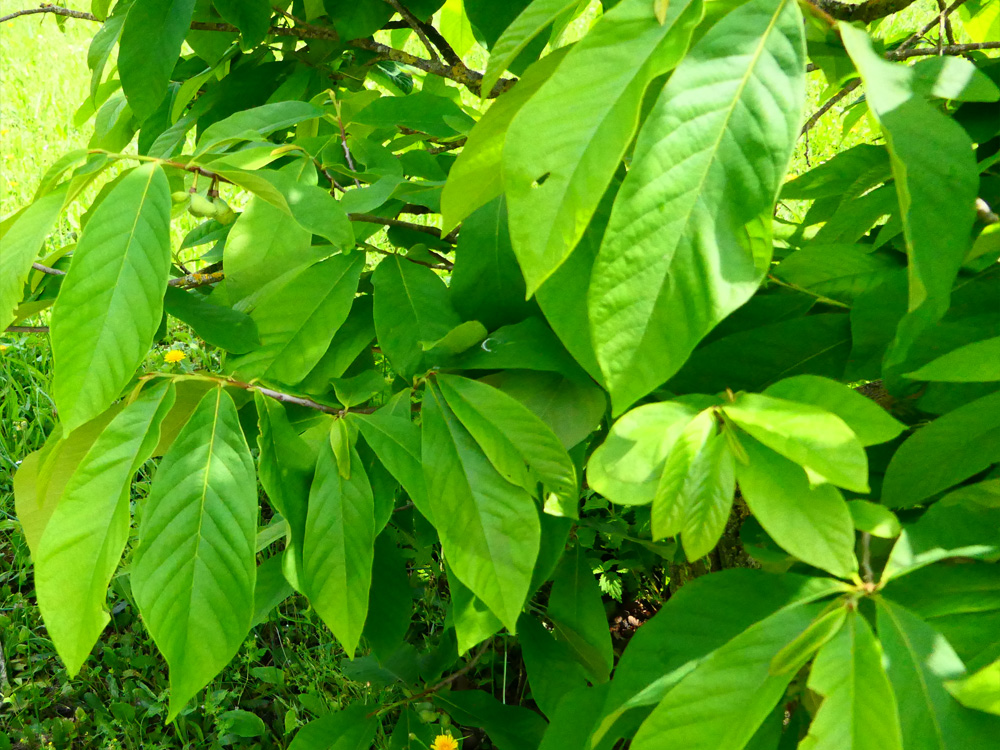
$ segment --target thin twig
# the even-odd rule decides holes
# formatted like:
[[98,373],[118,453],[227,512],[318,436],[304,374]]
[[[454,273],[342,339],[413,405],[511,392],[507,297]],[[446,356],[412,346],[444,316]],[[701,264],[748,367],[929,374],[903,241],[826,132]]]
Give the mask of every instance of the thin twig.
[[441,230],[435,227],[421,225],[394,218],[387,218],[365,213],[348,213],[350,220],[367,223],[379,224],[390,227],[396,227],[410,230],[425,233],[448,242],[454,242],[455,236],[455,232],[442,237]]
[[215,380],[221,384],[238,388],[252,392],[258,392],[265,396],[284,403],[294,404],[333,415],[340,416],[350,413],[372,414],[377,407],[349,408],[335,407],[322,404],[311,399],[281,392],[257,384],[244,382],[229,378],[209,376],[209,379]]
[[46,274],[57,276],[65,276],[67,272],[46,266],[40,263],[36,262],[32,264],[32,268]]
[[940,23],[941,29],[939,33],[939,44],[943,43],[943,39],[947,38],[949,44],[956,45],[956,41],[947,12],[947,5],[945,0],[937,0],[940,13]]
[[[939,22],[939,17],[937,16],[903,42],[894,50],[887,55],[897,55],[913,46],[918,41],[929,31],[935,27]],[[968,0],[955,0],[943,13],[946,18]],[[890,59],[903,59],[898,57],[890,57]]]
[[184,289],[190,289],[217,283],[223,280],[224,276],[222,271],[207,273],[194,273],[168,280],[168,286]]
[[430,41],[422,27],[419,20],[404,6],[397,0],[385,0],[415,32],[428,51],[432,61],[436,62],[440,61],[436,50]]
[[48,333],[50,329],[46,326],[9,326],[4,331],[8,333]]
[[866,23],[879,19],[900,11],[913,4],[916,0],[871,0],[855,5],[840,2],[836,0],[809,0],[812,4],[833,18],[842,21],[860,21]]
[[367,250],[388,256],[396,256],[413,263],[437,270],[451,270],[453,267],[453,263],[443,256],[429,249],[426,252],[439,260],[439,264],[431,263],[380,248],[364,241],[359,241],[358,244]]
[[[341,106],[339,100],[334,99],[333,103],[336,111],[337,121],[341,138],[341,142],[346,161],[347,166],[353,174],[357,172],[349,147],[347,143],[346,134],[341,115]],[[360,180],[354,175],[353,180],[357,188],[361,187]]]
[[803,127],[800,134],[803,135],[807,133],[823,115],[860,85],[860,79],[853,79],[842,89],[834,95],[809,118]]
[[912,57],[934,55],[961,55],[967,52],[979,50],[1000,49],[1000,41],[947,45],[935,47],[927,47],[908,49],[898,49],[886,54],[887,59],[895,61],[904,60]]
[[868,532],[862,532],[861,537],[862,558],[861,563],[865,583],[874,584],[874,573],[871,562],[871,534]]

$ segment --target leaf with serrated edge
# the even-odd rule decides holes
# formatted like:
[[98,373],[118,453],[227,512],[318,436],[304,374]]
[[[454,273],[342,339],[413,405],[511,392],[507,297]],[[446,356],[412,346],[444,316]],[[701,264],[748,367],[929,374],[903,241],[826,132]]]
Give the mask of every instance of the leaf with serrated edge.
[[61,419],[68,433],[106,409],[120,394],[149,350],[162,317],[164,292],[170,267],[170,189],[164,171],[156,164],[147,164],[126,174],[97,208],[82,233],[52,312],[51,337],[55,367],[52,388]]
[[805,51],[802,15],[792,0],[753,0],[738,7],[711,28],[675,70],[640,132],[630,171],[620,190],[595,267],[589,298],[595,345],[618,413],[677,373],[698,342],[722,319],[749,299],[767,270],[771,242],[744,229],[766,211],[768,220],[797,139],[804,98]]
[[232,398],[220,387],[206,394],[160,464],[143,512],[138,545],[132,566],[131,584],[143,621],[170,667],[170,700],[168,721],[235,656],[248,632],[254,611],[253,598],[256,574],[255,552],[257,508],[257,489],[253,463]]

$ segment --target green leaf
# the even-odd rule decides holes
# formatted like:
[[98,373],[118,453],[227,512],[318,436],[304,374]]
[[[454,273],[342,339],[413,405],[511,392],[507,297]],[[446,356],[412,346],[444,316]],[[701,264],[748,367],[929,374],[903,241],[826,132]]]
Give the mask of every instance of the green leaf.
[[560,16],[578,5],[578,0],[533,0],[514,20],[503,32],[497,41],[493,44],[481,86],[483,94],[491,92],[500,77],[514,62],[518,56],[536,36],[540,34]]
[[798,636],[779,651],[771,661],[768,672],[773,675],[793,674],[833,637],[840,631],[846,620],[848,609],[843,601],[838,601],[831,604],[827,611],[819,616]]
[[707,554],[713,549],[721,536],[729,517],[735,493],[734,458],[726,437],[716,431],[716,414],[714,410],[705,410],[692,419],[684,429],[668,456],[653,502],[651,520],[654,540],[683,533],[683,547],[688,560],[693,561]]
[[247,378],[262,378],[294,385],[305,378],[324,356],[334,333],[345,322],[351,309],[365,261],[364,253],[349,253],[334,256],[304,269],[284,286],[263,298],[251,314],[260,334],[262,345],[249,353],[231,359],[227,366]]
[[474,212],[502,195],[503,187],[501,176],[502,152],[507,131],[513,118],[555,70],[566,52],[557,50],[531,66],[518,81],[517,85],[498,99],[475,125],[457,159],[448,174],[448,178],[441,195],[442,232],[448,233]]
[[903,608],[879,597],[877,601],[877,623],[879,636],[885,653],[888,676],[897,700],[904,747],[908,750],[964,750],[977,747],[988,747],[1000,731],[1000,720],[985,714],[970,711],[959,704],[948,693],[941,681],[964,677],[965,667],[946,640],[925,623]]
[[763,444],[804,467],[812,483],[828,482],[861,493],[869,493],[867,457],[861,443],[847,424],[838,416],[822,408],[763,395],[742,393],[731,403],[724,407],[726,416]]
[[344,709],[324,716],[309,723],[297,732],[295,737],[289,745],[287,750],[358,750],[371,746],[379,725],[378,716],[369,716],[373,709],[363,704],[354,704]]
[[952,286],[971,242],[979,179],[971,140],[962,127],[921,96],[912,68],[904,64],[887,62],[873,49],[866,33],[845,23],[839,23],[841,37],[865,84],[866,101],[882,127],[890,154],[909,260],[909,287],[908,314],[901,323],[887,361],[889,367],[903,363],[918,334],[941,318],[948,309]]
[[577,518],[578,483],[573,462],[556,436],[540,418],[514,398],[491,386],[470,379],[441,374],[436,381],[448,405],[471,435],[496,469],[506,480],[534,494],[538,482],[560,497],[561,512],[556,514]]
[[572,448],[588,437],[600,424],[607,407],[606,396],[600,389],[592,384],[579,383],[554,372],[541,372],[509,370],[484,377],[482,380],[517,399],[542,419],[552,430],[566,449]]
[[421,342],[421,348],[432,357],[443,355],[456,355],[468,350],[485,339],[488,333],[487,328],[480,322],[476,320],[471,320],[460,324],[436,341],[430,342]]
[[961,704],[969,708],[993,714],[1000,715],[1000,658],[977,672],[961,679],[946,682],[945,687]]
[[378,128],[405,127],[440,138],[450,138],[470,130],[475,123],[469,115],[455,102],[448,98],[425,91],[419,91],[406,96],[383,96],[375,100],[355,115],[354,122]]
[[24,286],[43,243],[54,227],[66,200],[66,191],[59,190],[44,196],[19,213],[11,226],[5,230],[0,238],[3,244],[3,251],[0,255],[0,331],[15,321],[15,310],[22,299]]
[[502,703],[487,692],[479,690],[465,690],[437,694],[434,699],[436,704],[447,711],[459,725],[483,728],[498,750],[523,750],[537,747],[545,731],[546,723],[540,715],[522,706]]
[[907,427],[890,415],[875,402],[843,384],[814,375],[799,375],[779,381],[765,389],[763,394],[774,398],[814,405],[839,417],[855,434],[864,447],[890,441],[899,436]]
[[431,269],[404,260],[394,255],[381,260],[371,279],[375,287],[374,302],[375,327],[380,345],[394,370],[404,378],[410,380],[426,368],[426,359],[420,341],[438,341],[462,322],[452,307],[445,284]]
[[532,498],[522,489],[506,481],[496,470],[446,404],[443,395],[433,385],[425,392],[422,409],[422,460],[432,518],[440,536],[445,556],[458,578],[489,607],[512,633],[527,596],[540,541],[539,519]]
[[811,487],[804,469],[753,439],[742,439],[741,443],[747,455],[747,461],[736,463],[736,475],[743,496],[754,515],[775,542],[802,561],[843,578],[849,578],[857,573],[858,565],[854,554],[855,536],[854,525],[847,506],[837,489],[828,483]]
[[310,493],[302,548],[303,564],[300,579],[302,590],[323,621],[335,635],[350,659],[354,657],[367,614],[375,543],[374,500],[371,487],[356,449],[349,449],[349,478],[344,477],[329,441],[323,441],[318,456],[315,476]]
[[110,618],[105,608],[108,586],[128,541],[130,521],[128,491],[131,477],[150,456],[159,438],[159,423],[173,404],[174,390],[170,381],[162,381],[145,390],[134,402],[118,413],[98,437],[77,466],[63,489],[34,554],[36,594],[49,636],[71,675],[77,674]]
[[300,101],[280,101],[242,110],[212,124],[200,136],[192,158],[197,159],[208,152],[223,150],[229,146],[244,140],[256,140],[279,130],[286,129],[303,121],[324,116],[323,110],[308,102]]
[[160,464],[142,515],[138,545],[131,570],[132,590],[146,626],[170,667],[170,700],[168,721],[235,656],[248,632],[254,612],[253,596],[256,576],[255,547],[257,508],[256,480],[252,460],[233,400],[219,387],[206,394]]
[[418,510],[428,521],[433,522],[421,460],[421,440],[420,429],[410,419],[391,415],[381,410],[370,415],[350,414],[347,418],[359,428],[366,441],[395,479],[402,485]]
[[302,546],[308,509],[308,498],[317,460],[317,452],[297,434],[290,422],[284,406],[279,402],[266,397],[258,391],[254,395],[259,421],[258,447],[259,451],[259,478],[270,504],[288,523],[284,567],[285,575],[293,586],[301,591],[300,575],[302,557]]
[[[619,193],[595,268],[589,303],[597,352],[617,413],[664,382],[680,369],[698,342],[727,315],[747,301],[756,290],[770,262],[769,224],[771,211],[798,136],[805,91],[803,22],[797,3],[786,0],[750,0],[729,13],[701,38],[671,77],[639,134],[632,168]],[[766,211],[765,226],[746,231]]]
[[196,292],[186,292],[168,285],[164,299],[164,305],[166,312],[191,326],[198,335],[208,343],[236,354],[247,353],[261,344],[256,324],[251,317],[237,310],[208,302],[204,296]]
[[808,687],[825,698],[811,725],[808,736],[798,745],[801,750],[902,750],[902,739],[895,698],[884,669],[882,650],[864,617],[852,610],[845,626],[819,650],[810,672]]
[[1000,479],[992,479],[956,490],[934,504],[914,523],[907,525],[892,551],[883,573],[885,580],[941,560],[954,557],[977,558],[996,561],[1000,556]]
[[960,347],[934,360],[906,376],[910,379],[940,382],[969,382],[1000,381],[1000,337],[995,337]]
[[855,526],[858,530],[866,532],[880,538],[893,539],[901,533],[902,528],[897,517],[889,510],[881,505],[863,500],[852,500],[847,503]]
[[473,594],[450,569],[446,564],[449,591],[451,599],[451,617],[455,630],[459,655],[463,655],[477,645],[500,631],[504,626],[483,601]]
[[348,317],[334,335],[326,352],[317,364],[299,386],[307,393],[323,394],[328,392],[331,379],[342,377],[354,361],[368,348],[375,336],[373,312],[373,301],[371,295],[361,295],[354,298]]
[[916,430],[896,451],[886,471],[882,492],[882,502],[890,508],[912,507],[974,475],[1000,460],[1000,391],[976,400],[951,412]]
[[450,285],[451,296],[455,308],[466,320],[482,322],[490,330],[521,321],[534,311],[534,305],[525,301],[525,285],[510,244],[505,201],[498,197],[472,213],[463,223],[456,251],[456,260]]
[[[608,688],[604,685],[591,688],[583,687],[569,692],[563,691],[561,697],[553,712],[549,712],[550,723],[539,750],[575,750],[582,747],[589,747],[588,742],[604,707]],[[605,745],[599,745],[600,750],[605,750]]]
[[672,449],[685,429],[697,412],[694,408],[677,402],[662,402],[638,407],[619,418],[612,427],[605,441],[590,457],[587,469],[587,478],[589,486],[615,503],[626,505],[641,505],[653,502],[664,467]]
[[548,602],[547,615],[554,623],[556,637],[567,643],[576,659],[586,668],[590,680],[595,683],[607,682],[614,660],[613,646],[599,587],[581,547],[577,545],[571,552],[565,555],[556,570]]
[[254,613],[251,623],[251,627],[255,627],[267,621],[271,611],[295,592],[283,574],[282,555],[274,555],[258,565],[254,593]]
[[127,173],[98,207],[79,238],[68,274],[63,282],[52,312],[51,336],[55,368],[53,390],[60,417],[69,432],[106,409],[116,399],[146,355],[161,320],[164,294],[170,263],[170,189],[165,174],[157,164],[147,164]]
[[228,236],[224,252],[226,278],[223,283],[230,305],[244,312],[256,305],[259,299],[279,289],[300,273],[303,267],[320,260],[329,253],[329,248],[310,248],[310,234],[289,215],[260,198],[253,197],[233,226]]
[[569,644],[554,637],[540,621],[528,614],[523,614],[518,622],[518,637],[532,693],[532,697],[545,715],[552,717],[563,697],[573,689],[586,687],[588,683],[588,672],[574,655]]
[[240,29],[244,49],[249,49],[258,45],[264,41],[270,26],[271,12],[271,7],[267,0],[213,0],[213,4],[223,19]]
[[823,297],[849,304],[859,295],[877,286],[893,271],[901,267],[896,258],[884,253],[872,252],[868,246],[827,244],[807,247],[793,253],[774,269],[775,276],[788,283]]
[[[851,347],[851,331],[849,315],[825,313],[791,319],[737,332],[706,344],[695,351],[685,365],[667,385],[674,392],[695,392],[712,393],[725,390],[760,390],[780,379],[802,373],[838,378],[842,375]],[[733,368],[734,362],[740,362],[740,368]]]
[[122,29],[118,57],[119,73],[130,107],[140,121],[144,120],[158,108],[166,93],[186,35],[189,29],[196,0],[134,0],[129,9]]
[[785,609],[750,628],[711,654],[673,688],[640,727],[632,743],[633,750],[660,750],[665,747],[682,747],[686,750],[702,750],[743,747],[783,695],[796,670],[780,675],[769,674],[769,664],[777,653],[806,629],[824,607],[818,603]]
[[411,621],[413,608],[412,595],[408,573],[406,553],[397,546],[390,531],[385,531],[375,539],[371,584],[367,617],[362,635],[382,664],[402,645]]
[[1000,97],[1000,89],[985,72],[977,68],[975,63],[965,58],[940,56],[920,60],[913,66],[914,88],[924,94],[934,97],[961,101],[994,102]]
[[[648,0],[623,0],[599,19],[585,37],[574,46],[538,92],[522,107],[509,127],[503,155],[503,182],[508,201],[512,243],[531,295],[559,267],[577,243],[637,130],[643,96],[653,79],[671,69],[686,51],[694,26],[702,19],[702,3],[679,0],[672,5],[666,25],[657,23]],[[617,50],[614,55],[607,54],[609,45]]]

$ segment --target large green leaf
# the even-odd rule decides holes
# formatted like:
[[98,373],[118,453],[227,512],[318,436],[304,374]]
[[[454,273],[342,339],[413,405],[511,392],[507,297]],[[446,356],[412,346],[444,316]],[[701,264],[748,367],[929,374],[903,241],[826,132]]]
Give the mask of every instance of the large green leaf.
[[174,389],[168,380],[149,388],[113,419],[98,437],[66,483],[34,555],[36,596],[49,634],[70,675],[78,672],[97,639],[110,619],[105,607],[108,586],[128,540],[130,521],[128,498],[129,481],[140,465],[150,457],[159,439],[159,423],[173,405]]
[[433,523],[421,461],[421,442],[420,429],[410,419],[393,415],[381,410],[371,415],[349,414],[350,421],[357,424],[364,438],[386,468],[403,487],[419,512]]
[[589,458],[587,473],[588,484],[595,490],[616,503],[626,505],[639,505],[653,502],[668,456],[682,433],[697,411],[688,405],[675,402],[661,402],[641,406],[628,412],[616,421],[604,442]]
[[170,263],[170,190],[166,176],[160,166],[149,163],[125,175],[108,194],[82,232],[52,314],[51,335],[55,367],[53,390],[60,417],[68,433],[106,409],[119,395],[145,357],[161,320],[164,294]]
[[487,67],[482,80],[482,90],[484,94],[490,92],[504,71],[510,67],[518,56],[532,40],[561,15],[579,4],[577,0],[533,0],[503,32],[492,47]]
[[797,251],[781,262],[774,270],[775,275],[782,280],[818,295],[849,304],[859,295],[877,286],[893,271],[901,267],[895,258],[887,254],[871,252],[870,248],[862,245],[831,245],[810,246]]
[[15,320],[15,310],[22,299],[22,292],[32,266],[46,238],[52,230],[65,202],[66,192],[60,190],[44,196],[18,214],[14,222],[0,236],[3,247],[0,257],[0,330],[4,329]]
[[436,694],[435,703],[447,711],[461,725],[482,728],[498,750],[532,750],[538,746],[545,731],[546,723],[540,715],[522,706],[501,703],[499,699],[482,690],[465,690]]
[[381,348],[395,371],[408,380],[419,373],[426,363],[421,342],[435,342],[442,338],[462,322],[453,308],[444,282],[430,269],[404,260],[395,255],[380,261],[371,279],[375,285],[374,304],[375,326]]
[[658,23],[648,0],[623,0],[603,16],[566,56],[557,69],[512,120],[505,143],[503,157],[503,179],[511,222],[511,240],[531,295],[562,264],[580,238],[631,141],[638,124],[643,95],[653,79],[671,69],[686,51],[692,31],[703,15],[700,1],[677,0],[671,4],[665,24]]
[[349,455],[349,476],[345,478],[328,440],[320,447],[315,477],[310,493],[302,550],[303,562],[300,580],[302,589],[317,612],[340,642],[349,658],[353,659],[368,612],[369,590],[371,585],[375,535],[374,500],[371,487],[356,449],[351,448]]
[[213,0],[213,4],[223,19],[240,29],[244,47],[248,49],[262,43],[268,32],[272,10],[267,0]]
[[866,101],[882,127],[891,159],[909,260],[909,289],[908,314],[901,323],[887,362],[890,368],[904,361],[916,337],[948,311],[952,286],[971,242],[979,180],[971,139],[959,124],[923,98],[913,69],[905,64],[887,62],[874,50],[866,33],[842,22],[839,28],[844,45],[858,69],[865,85]]
[[726,416],[763,444],[804,467],[813,483],[827,482],[861,493],[869,492],[867,457],[860,441],[848,425],[837,415],[819,407],[764,395],[743,393],[724,407]]
[[565,556],[556,570],[548,602],[547,615],[553,621],[556,636],[567,643],[576,659],[586,668],[592,682],[598,683],[607,681],[614,661],[613,647],[599,587],[582,548],[578,545]]
[[864,617],[852,610],[844,627],[819,650],[811,669],[808,684],[808,688],[825,697],[807,735],[799,745],[799,750],[902,750],[902,739],[895,698],[884,669],[881,648]]
[[577,518],[578,484],[574,465],[568,453],[548,426],[529,409],[514,398],[491,386],[459,376],[439,375],[436,381],[449,406],[503,477],[533,494],[539,482],[560,499],[554,504],[546,503],[547,512]]
[[449,232],[478,208],[489,203],[503,193],[501,174],[502,152],[508,128],[513,118],[549,77],[563,57],[566,51],[556,51],[530,67],[512,90],[501,97],[489,108],[470,133],[462,151],[448,173],[448,178],[441,195],[442,231]]
[[996,381],[1000,380],[1000,337],[994,337],[960,347],[934,360],[906,376],[913,379],[939,382],[969,382]]
[[994,714],[1000,716],[1000,658],[974,674],[965,677],[959,680],[946,682],[945,686],[952,695],[966,707]]
[[360,750],[371,746],[380,723],[376,716],[369,716],[372,712],[371,708],[362,704],[356,704],[314,720],[300,729],[287,750]]
[[146,626],[170,666],[170,699],[168,721],[236,655],[248,631],[254,612],[253,600],[256,572],[255,549],[257,510],[256,479],[252,460],[232,398],[220,387],[207,393],[160,464],[142,515],[138,545],[131,570],[132,590]]
[[140,121],[145,119],[157,109],[165,95],[186,35],[189,29],[196,0],[134,0],[129,9],[122,29],[118,57],[119,73],[130,107]]
[[258,328],[262,345],[253,351],[229,361],[228,367],[247,378],[263,378],[293,385],[303,380],[324,356],[335,332],[346,320],[352,306],[365,260],[364,253],[349,253],[334,256],[313,266],[306,267],[283,287],[261,299],[251,315]]
[[890,415],[876,403],[847,386],[829,379],[813,375],[799,375],[776,382],[764,390],[763,395],[785,400],[814,405],[839,417],[855,434],[864,447],[886,442],[895,438],[905,429],[904,425]]
[[226,306],[209,303],[199,292],[186,292],[173,287],[167,287],[164,302],[165,311],[191,326],[198,335],[208,343],[239,355],[248,352],[260,344],[260,340],[255,322],[246,314]]
[[322,117],[325,112],[309,102],[297,101],[281,101],[239,111],[235,114],[212,124],[200,135],[193,157],[196,158],[210,151],[220,150],[242,140],[254,140],[309,119]]
[[766,211],[769,216],[796,143],[804,99],[805,45],[801,12],[792,0],[750,0],[723,18],[698,42],[671,77],[640,132],[632,167],[619,193],[595,268],[589,302],[598,357],[610,388],[615,411],[620,412],[675,374],[701,339],[727,315],[751,298],[766,270],[771,251],[766,228],[744,229]]
[[431,512],[450,566],[461,581],[489,606],[509,630],[513,631],[528,593],[540,541],[539,520],[532,497],[521,488],[506,481],[496,470],[448,406],[439,390],[432,385],[425,393],[422,410],[422,458]]
[[857,573],[858,567],[854,552],[855,538],[854,526],[848,507],[837,489],[828,483],[811,487],[805,471],[801,467],[751,438],[743,437],[741,443],[747,459],[736,463],[736,475],[743,496],[757,520],[778,545],[803,561],[843,578],[849,578]]
[[[473,594],[450,569],[446,564],[446,569],[451,600],[451,620],[454,626],[459,654],[464,654],[477,645],[501,630],[504,626],[483,601]],[[525,620],[523,614],[519,624]]]
[[588,683],[588,673],[574,655],[569,644],[558,640],[535,618],[525,613],[518,622],[518,639],[532,691],[532,697],[545,715],[552,717],[565,694],[575,688],[585,687]]
[[369,595],[368,614],[363,632],[363,637],[382,664],[402,645],[411,621],[413,608],[409,576],[407,570],[407,551],[395,545],[393,530],[389,529],[378,536],[375,542],[371,586]]
[[891,508],[914,506],[985,469],[1000,459],[1000,391],[976,400],[951,412],[920,428],[901,445],[887,468],[882,493],[882,502]]
[[795,673],[795,669],[774,676],[768,671],[771,660],[781,649],[800,635],[821,612],[824,604],[816,603],[785,609],[750,628],[711,654],[673,688],[643,723],[632,742],[633,750],[660,750],[666,747],[682,747],[688,750],[709,750],[744,747],[781,697]]
[[990,746],[1000,734],[1000,718],[966,709],[950,696],[942,681],[963,677],[966,669],[946,640],[929,626],[904,608],[879,598],[877,621],[879,637],[885,652],[888,676],[897,700],[902,731],[903,745],[907,750],[964,750]]

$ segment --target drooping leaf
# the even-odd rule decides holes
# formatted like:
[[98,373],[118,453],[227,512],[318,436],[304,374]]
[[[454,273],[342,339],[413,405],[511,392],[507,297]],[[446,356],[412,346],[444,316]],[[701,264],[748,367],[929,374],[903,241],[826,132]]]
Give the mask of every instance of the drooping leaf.
[[934,360],[906,376],[913,379],[939,382],[979,382],[1000,380],[1000,337],[995,337],[960,347]]
[[961,127],[924,99],[912,69],[904,64],[886,62],[872,47],[866,33],[842,22],[838,27],[844,44],[860,73],[865,86],[866,100],[882,127],[890,155],[908,254],[909,294],[907,315],[900,324],[887,364],[891,367],[903,362],[918,335],[942,317],[948,309],[952,285],[970,244],[979,182],[971,140]]
[[777,675],[769,674],[770,662],[778,651],[805,630],[824,606],[816,603],[786,609],[753,626],[710,655],[677,684],[642,724],[632,743],[634,750],[658,750],[664,747],[678,746],[693,750],[744,746],[784,693],[796,670]]
[[898,518],[889,510],[881,505],[863,500],[852,500],[847,503],[856,528],[877,537],[891,539],[899,535],[902,529]]
[[433,386],[425,393],[422,411],[422,455],[429,505],[445,554],[453,571],[466,586],[489,606],[509,630],[513,631],[528,593],[534,565],[539,549],[540,527],[533,500],[523,489],[506,481],[496,470],[447,405],[442,394]]
[[853,431],[839,416],[822,408],[763,395],[743,393],[734,402],[724,407],[726,416],[763,444],[804,467],[813,483],[828,482],[861,493],[869,492],[867,458],[862,445]]
[[902,750],[902,739],[895,697],[884,669],[881,648],[864,617],[851,611],[844,627],[818,652],[810,673],[808,687],[824,697],[824,701],[814,719],[807,737],[798,745],[803,750]]
[[1000,715],[1000,658],[989,665],[974,673],[958,680],[946,682],[944,687],[961,703],[968,708]]
[[380,722],[376,716],[369,716],[372,708],[359,703],[314,720],[303,727],[298,731],[289,746],[289,750],[359,750],[371,746]]
[[285,577],[282,568],[282,559],[281,555],[274,555],[258,565],[254,593],[254,615],[251,622],[251,628],[267,621],[272,610],[293,594],[294,590]]
[[876,403],[851,388],[826,378],[812,375],[799,375],[776,382],[764,390],[762,394],[776,398],[817,406],[839,417],[855,434],[864,447],[886,442],[895,438],[905,429],[904,425],[890,415]]
[[[673,68],[686,50],[693,29],[703,15],[701,3],[681,0],[672,3],[666,24],[658,24],[648,0],[624,0],[604,15],[581,41],[577,43],[535,95],[522,107],[509,127],[503,155],[503,182],[508,201],[512,243],[531,295],[553,273],[572,251],[598,204],[636,130],[644,93],[654,78]],[[593,104],[583,109],[577,105],[581,98]],[[617,48],[614,57],[607,54],[609,44]],[[568,120],[564,113],[572,108],[576,115]]]
[[253,600],[256,573],[255,546],[257,509],[256,481],[253,463],[232,398],[220,387],[206,394],[160,465],[142,515],[139,540],[131,571],[131,585],[145,625],[170,666],[170,719],[234,657],[248,631],[254,611]]
[[164,305],[166,312],[191,326],[198,335],[208,343],[236,354],[246,353],[260,344],[256,323],[246,314],[228,307],[209,303],[199,294],[186,292],[168,285],[164,299]]
[[384,531],[375,540],[368,610],[363,636],[383,664],[403,642],[411,621],[413,606],[405,552],[396,545],[390,531]]
[[568,644],[573,655],[586,669],[591,682],[601,683],[607,680],[613,665],[613,646],[599,587],[581,548],[578,544],[573,550],[566,554],[556,571],[548,602],[547,615],[553,622],[557,637]]
[[80,236],[71,265],[53,308],[51,334],[55,368],[52,387],[62,421],[68,433],[106,409],[119,395],[147,353],[161,319],[170,259],[169,225],[170,191],[166,177],[160,166],[151,163],[126,174],[102,202]]
[[396,372],[408,380],[419,373],[426,361],[420,341],[437,341],[462,322],[452,306],[445,283],[430,269],[404,260],[394,254],[380,262],[372,277],[375,286],[374,303],[375,328],[383,351]]
[[464,654],[502,629],[503,625],[483,601],[469,590],[446,566],[451,604],[451,617],[455,630],[459,655]]
[[920,428],[903,443],[894,455],[886,471],[881,500],[890,508],[912,507],[941,491],[957,484],[1000,460],[1000,393],[995,393],[974,401],[951,412]]
[[49,636],[71,675],[78,672],[110,618],[105,607],[108,586],[128,541],[129,523],[128,486],[132,475],[151,455],[159,439],[159,423],[173,404],[174,392],[171,382],[164,381],[150,387],[113,419],[97,438],[65,484],[34,554],[36,594]]
[[589,674],[572,652],[570,644],[556,639],[543,624],[529,614],[523,614],[518,624],[518,638],[532,690],[532,697],[545,715],[552,717],[563,697],[573,689],[587,686]]
[[242,110],[231,116],[214,123],[201,134],[193,155],[195,159],[211,151],[217,151],[242,140],[252,140],[266,136],[275,131],[286,128],[312,118],[322,117],[323,111],[310,103],[299,101],[282,101]]
[[578,485],[574,464],[556,436],[540,418],[514,398],[493,387],[470,379],[440,374],[436,380],[448,405],[479,445],[481,449],[504,478],[532,493],[539,482],[561,498],[561,514],[576,518]]
[[244,47],[248,49],[256,46],[264,40],[268,32],[271,15],[271,7],[266,0],[213,0],[213,4],[223,19],[240,29]]
[[618,413],[675,374],[710,328],[749,299],[765,273],[771,255],[767,226],[744,229],[766,211],[769,217],[797,138],[804,98],[804,33],[797,3],[786,0],[752,0],[730,12],[701,38],[671,77],[640,132],[632,167],[619,193],[595,268],[589,300],[597,354]]
[[803,561],[843,578],[849,578],[857,572],[858,564],[854,554],[855,537],[854,526],[849,510],[838,490],[829,483],[811,487],[804,469],[751,438],[742,438],[741,444],[747,455],[746,462],[736,461],[736,474],[743,497],[760,524],[780,546]]
[[167,91],[185,37],[189,29],[196,0],[134,0],[129,8],[121,33],[118,57],[119,72],[130,107],[139,120],[144,120],[156,110]]
[[319,451],[315,476],[310,493],[302,547],[303,564],[300,579],[302,590],[325,623],[339,640],[349,658],[353,659],[367,615],[375,541],[374,500],[371,487],[356,449],[352,447],[344,460],[351,464],[347,477],[341,468],[329,441],[323,441]]
[[364,267],[364,253],[339,254],[304,269],[283,287],[261,299],[251,316],[257,326],[262,344],[251,352],[231,360],[227,367],[247,378],[263,378],[289,384],[296,384],[305,378],[324,356],[335,332],[347,319],[357,290],[359,278]]
[[948,643],[929,626],[904,608],[881,598],[877,600],[877,621],[879,637],[886,655],[886,670],[897,701],[902,732],[903,746],[909,750],[963,750],[973,747],[988,747],[1000,730],[1000,718],[966,709],[950,696],[942,683],[965,675],[965,667]]
[[419,512],[433,523],[421,461],[421,438],[420,429],[408,419],[388,414],[381,410],[371,415],[351,414],[348,419],[358,426],[366,441],[392,475],[404,487]]
[[65,192],[60,190],[46,195],[33,203],[17,216],[13,224],[0,235],[4,250],[0,255],[0,331],[15,321],[15,310],[22,299],[22,293],[33,263],[42,247],[45,239],[52,230],[65,202]]

